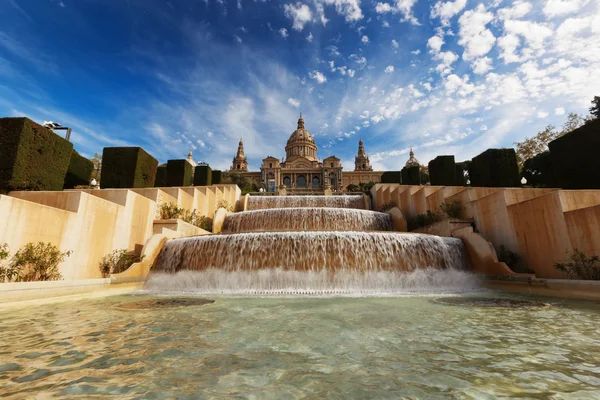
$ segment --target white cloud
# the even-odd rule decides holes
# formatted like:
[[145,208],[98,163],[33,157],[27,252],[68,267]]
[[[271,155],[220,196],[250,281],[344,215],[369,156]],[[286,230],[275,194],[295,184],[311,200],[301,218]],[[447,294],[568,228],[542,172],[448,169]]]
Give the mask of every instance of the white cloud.
[[213,132],[209,131],[206,133],[207,137],[212,137],[214,136]]
[[315,80],[320,84],[322,84],[326,82],[327,80],[325,76],[319,71],[316,70],[309,73],[310,78]]
[[438,1],[434,6],[431,11],[431,18],[439,18],[443,26],[450,26],[449,21],[452,17],[456,15],[466,7],[467,0],[457,0],[453,2],[450,1],[446,2]]
[[419,55],[421,52],[421,50],[420,49],[416,49],[418,50],[411,51],[411,54],[415,55]]
[[390,26],[389,22],[387,21],[383,21],[382,26],[382,27],[387,28],[391,27]]
[[309,34],[306,38],[306,39],[308,42],[312,42],[313,40],[313,36],[311,32],[309,32]]
[[393,72],[394,72],[394,66],[390,65],[386,67],[384,71],[385,73],[389,74]]
[[361,39],[361,42],[364,44],[368,44],[369,42],[369,38],[367,37],[369,36],[363,35]]
[[393,7],[388,3],[377,3],[375,8],[376,12],[381,14],[384,13],[392,12],[393,11]]
[[323,2],[328,5],[334,5],[337,13],[345,17],[346,22],[354,22],[359,20],[363,18],[362,11],[360,7],[360,0],[317,0]]
[[281,37],[286,38],[289,36],[288,32],[286,28],[281,28],[279,31],[279,35],[280,33]]
[[324,14],[324,8],[323,4],[316,2],[315,5],[315,12],[316,16],[315,19],[320,22],[324,27],[328,21]]
[[349,69],[348,70],[348,75],[351,79],[352,78],[355,76],[355,70]]
[[200,139],[197,139],[197,144],[202,148],[204,148],[206,146],[205,142]]
[[498,17],[503,20],[517,19],[522,18],[529,13],[532,9],[531,3],[522,1],[517,1],[513,3],[512,7],[503,8],[498,10]]
[[482,58],[477,58],[471,65],[472,69],[475,74],[482,75],[493,69],[492,63],[492,59],[488,57],[480,57]]
[[545,118],[550,114],[548,113],[543,111],[539,111],[537,114],[537,118]]
[[550,17],[554,17],[573,13],[577,11],[587,4],[590,0],[546,0],[545,5],[543,9],[544,14]]
[[312,19],[312,13],[308,5],[298,2],[295,4],[284,4],[284,13],[286,17],[290,18],[293,22],[292,28],[298,31],[302,31],[306,23],[310,22]]
[[384,3],[380,2],[376,4],[375,10],[378,14],[393,13],[399,13],[403,14],[403,21],[407,21],[415,25],[419,25],[418,20],[414,16],[412,12],[412,8],[416,2],[416,0],[395,0],[395,2],[392,6],[390,3]]
[[242,37],[240,37],[236,35],[234,35],[235,40],[239,43],[241,44],[243,42],[241,38]]
[[443,44],[445,43],[442,37],[441,37],[437,35],[428,39],[427,46],[431,49],[430,51],[435,54],[439,53]]
[[292,98],[288,98],[288,104],[292,106],[293,107],[298,108],[300,106],[300,102],[296,99]]
[[511,34],[507,34],[499,38],[497,44],[502,50],[499,56],[503,59],[505,64],[513,63],[514,62],[518,62],[521,58],[515,53],[520,44],[520,39],[516,36]]
[[338,50],[337,46],[335,46],[331,45],[333,46],[329,46],[325,49],[329,50],[329,54],[332,56],[337,57],[335,56],[340,56],[341,54]]
[[560,116],[561,116],[565,114],[565,109],[563,107],[559,107],[555,109],[555,115]]
[[335,70],[336,70],[334,61],[329,61],[329,67],[331,71],[331,72],[335,72]]
[[492,48],[496,40],[492,32],[485,26],[493,20],[493,14],[487,11],[483,4],[479,4],[476,9],[466,11],[459,19],[459,39],[458,43],[465,48],[462,58],[468,61],[486,55]]
[[393,47],[397,49],[399,48],[399,44],[394,38],[391,42]]

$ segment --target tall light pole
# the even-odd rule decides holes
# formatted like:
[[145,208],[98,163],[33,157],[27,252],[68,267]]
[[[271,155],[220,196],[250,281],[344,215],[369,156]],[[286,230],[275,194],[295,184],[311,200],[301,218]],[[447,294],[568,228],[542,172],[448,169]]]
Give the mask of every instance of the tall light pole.
[[66,130],[65,140],[70,141],[71,134],[72,128],[68,127],[64,127],[59,123],[51,121],[44,121],[43,126],[53,131],[56,130]]

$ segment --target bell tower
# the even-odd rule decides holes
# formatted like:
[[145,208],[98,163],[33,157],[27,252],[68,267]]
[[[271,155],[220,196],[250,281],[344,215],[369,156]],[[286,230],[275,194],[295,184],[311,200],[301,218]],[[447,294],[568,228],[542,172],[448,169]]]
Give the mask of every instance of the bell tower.
[[232,167],[231,167],[230,171],[244,172],[248,172],[248,165],[247,158],[244,153],[244,148],[243,141],[241,138],[238,145],[238,149],[236,155],[233,159]]
[[364,148],[364,144],[361,137],[359,141],[358,152],[357,156],[355,158],[355,171],[373,171],[373,168],[371,167],[369,158],[366,153]]

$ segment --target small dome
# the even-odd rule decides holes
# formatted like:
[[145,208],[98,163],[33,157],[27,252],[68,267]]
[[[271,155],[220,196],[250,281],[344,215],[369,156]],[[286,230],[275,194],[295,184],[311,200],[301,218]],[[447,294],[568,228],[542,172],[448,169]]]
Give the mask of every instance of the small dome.
[[409,158],[405,165],[407,167],[420,166],[420,162],[415,158],[414,153],[411,146],[409,157]]
[[287,145],[290,145],[296,142],[302,142],[302,144],[306,144],[307,141],[316,146],[316,144],[312,136],[304,127],[304,120],[301,114],[298,120],[298,128],[290,136],[287,142]]

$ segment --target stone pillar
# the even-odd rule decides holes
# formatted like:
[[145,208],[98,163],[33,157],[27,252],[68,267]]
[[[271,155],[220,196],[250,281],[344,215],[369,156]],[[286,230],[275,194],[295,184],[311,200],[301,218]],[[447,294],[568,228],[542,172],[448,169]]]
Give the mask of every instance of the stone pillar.
[[285,185],[280,185],[278,188],[278,192],[276,193],[280,196],[286,196],[287,192],[286,187]]
[[333,194],[332,190],[331,185],[328,184],[324,186],[324,195],[327,196],[332,196]]

